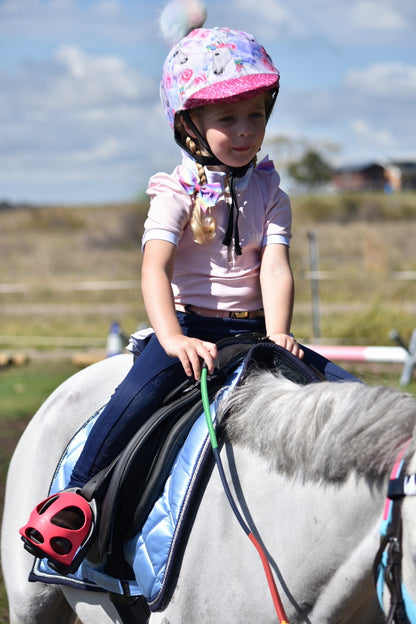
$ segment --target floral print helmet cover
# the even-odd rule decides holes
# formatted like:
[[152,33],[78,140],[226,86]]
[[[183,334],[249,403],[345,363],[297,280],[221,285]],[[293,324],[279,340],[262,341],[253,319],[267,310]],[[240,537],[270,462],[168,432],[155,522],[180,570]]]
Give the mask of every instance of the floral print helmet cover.
[[173,47],[164,64],[161,85],[161,98],[169,123],[173,128],[175,113],[219,101],[235,101],[250,97],[258,93],[279,88],[279,73],[265,49],[248,33],[227,28],[214,28],[210,29],[198,28],[193,30]]

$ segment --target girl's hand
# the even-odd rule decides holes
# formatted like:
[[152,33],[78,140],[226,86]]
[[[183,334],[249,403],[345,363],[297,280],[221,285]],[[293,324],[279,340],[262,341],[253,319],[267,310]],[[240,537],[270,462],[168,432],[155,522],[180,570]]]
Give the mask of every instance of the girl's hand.
[[182,365],[187,376],[191,377],[193,375],[196,380],[200,379],[202,365],[202,361],[206,363],[209,374],[214,373],[214,360],[217,355],[217,348],[215,344],[207,341],[203,341],[198,339],[189,337],[182,334],[175,334],[164,339],[162,345],[169,356],[178,358]]
[[286,334],[274,334],[267,337],[275,343],[291,352],[294,355],[300,359],[302,359],[304,355],[303,350],[299,346],[295,339],[291,336]]

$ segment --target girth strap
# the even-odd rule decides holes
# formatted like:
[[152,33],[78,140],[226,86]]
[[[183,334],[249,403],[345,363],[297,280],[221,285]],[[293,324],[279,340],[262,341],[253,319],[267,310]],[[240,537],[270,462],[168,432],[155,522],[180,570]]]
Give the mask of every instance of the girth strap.
[[116,594],[110,593],[110,598],[118,612],[123,624],[148,624],[150,617],[150,610],[144,597],[143,596],[129,597]]

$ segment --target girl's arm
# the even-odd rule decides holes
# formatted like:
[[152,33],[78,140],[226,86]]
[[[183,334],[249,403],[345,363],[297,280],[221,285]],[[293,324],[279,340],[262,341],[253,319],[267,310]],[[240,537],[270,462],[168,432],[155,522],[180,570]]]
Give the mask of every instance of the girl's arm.
[[270,244],[263,247],[260,274],[260,280],[265,318],[267,336],[274,342],[288,350],[298,357],[303,358],[303,352],[295,340],[290,334],[294,300],[294,283],[289,258],[289,247],[283,244]]
[[207,364],[209,374],[213,373],[214,367],[213,361],[217,354],[217,349],[214,343],[188,337],[183,334],[175,312],[174,301],[171,285],[176,248],[172,243],[160,240],[149,240],[145,245],[143,258],[141,286],[147,315],[161,345],[169,356],[179,358],[186,374],[190,376],[194,375],[195,379],[200,379],[201,359]]

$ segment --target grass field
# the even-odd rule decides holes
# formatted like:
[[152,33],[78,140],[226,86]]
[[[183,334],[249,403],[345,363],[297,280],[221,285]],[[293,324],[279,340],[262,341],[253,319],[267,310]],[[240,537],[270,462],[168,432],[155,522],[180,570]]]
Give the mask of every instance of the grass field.
[[[0,247],[2,251],[2,269],[0,287],[0,353],[26,353],[30,356],[27,365],[0,368],[0,495],[2,504],[4,481],[10,456],[29,418],[56,386],[78,369],[70,360],[74,353],[98,350],[103,356],[108,329],[113,318],[118,320],[126,334],[134,331],[146,318],[139,290],[140,255],[139,245],[146,209],[145,204],[126,205],[34,208],[0,212]],[[416,216],[416,195],[407,194],[400,196],[305,197],[293,199],[294,224],[291,256],[296,285],[296,299],[293,328],[298,338],[305,342],[313,341],[309,247],[308,232],[316,231],[319,245],[321,343],[380,345],[392,344],[388,337],[391,329],[396,328],[407,342],[416,324],[416,247],[414,243]],[[362,363],[345,367],[371,384],[381,383],[397,387],[401,365],[382,366]],[[8,622],[7,605],[3,586],[0,582],[0,624]],[[107,284],[105,288],[84,288],[86,282]],[[416,396],[416,380],[407,389]]]

